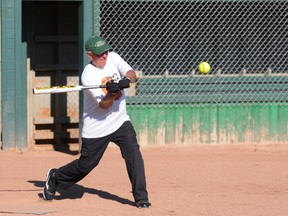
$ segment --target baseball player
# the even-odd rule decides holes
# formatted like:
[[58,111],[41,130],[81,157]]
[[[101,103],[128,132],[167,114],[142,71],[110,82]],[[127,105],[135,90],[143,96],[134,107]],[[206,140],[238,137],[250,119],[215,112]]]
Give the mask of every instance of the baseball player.
[[98,36],[91,36],[85,44],[85,49],[90,62],[84,69],[81,78],[81,80],[84,86],[95,85],[108,85],[103,90],[102,88],[85,90],[84,95],[83,125],[81,139],[82,139],[81,154],[79,158],[59,168],[53,168],[48,171],[43,193],[44,200],[53,200],[57,189],[67,189],[74,184],[82,179],[96,167],[101,159],[109,143],[113,141],[120,149],[121,153],[126,165],[129,178],[132,185],[132,190],[135,203],[138,208],[149,208],[151,204],[148,199],[148,193],[146,189],[146,180],[145,176],[144,163],[136,137],[136,133],[132,124],[126,111],[126,103],[124,89],[130,86],[130,82],[136,82],[136,77],[135,72],[128,63],[123,60],[117,53],[111,51],[111,47],[106,43],[104,39]]

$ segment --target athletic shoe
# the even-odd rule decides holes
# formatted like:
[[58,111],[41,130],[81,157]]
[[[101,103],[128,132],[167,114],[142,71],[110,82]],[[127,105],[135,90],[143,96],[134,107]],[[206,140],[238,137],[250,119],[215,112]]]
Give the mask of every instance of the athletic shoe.
[[142,199],[144,200],[140,200],[136,201],[136,206],[139,208],[150,208],[151,204],[147,199]]
[[46,181],[43,192],[43,199],[46,200],[53,200],[56,192],[56,184],[55,173],[56,169],[52,168],[54,169],[50,169],[47,173]]

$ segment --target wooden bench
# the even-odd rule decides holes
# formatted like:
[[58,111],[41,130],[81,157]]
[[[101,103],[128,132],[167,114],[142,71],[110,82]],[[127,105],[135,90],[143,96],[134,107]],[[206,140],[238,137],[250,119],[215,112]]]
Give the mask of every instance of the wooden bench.
[[272,76],[265,75],[253,76],[227,76],[229,75],[215,76],[209,75],[207,76],[198,76],[176,77],[171,76],[167,77],[151,77],[153,76],[139,78],[136,84],[136,92],[135,96],[127,97],[127,104],[179,104],[214,103],[244,103],[279,102],[288,102],[288,76]]

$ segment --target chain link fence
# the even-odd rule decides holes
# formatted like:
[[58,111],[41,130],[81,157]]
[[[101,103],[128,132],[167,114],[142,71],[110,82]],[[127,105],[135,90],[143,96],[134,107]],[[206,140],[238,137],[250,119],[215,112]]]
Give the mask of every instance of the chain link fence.
[[[101,34],[121,56],[129,62],[140,75],[133,94],[128,99],[129,104],[173,104],[250,102],[287,102],[288,90],[288,1],[280,0],[224,0],[220,1],[214,0],[130,0],[101,0],[94,3],[95,8],[100,8],[100,22],[95,22],[95,29],[100,29]],[[211,66],[211,72],[207,75],[200,74],[197,68],[200,61],[207,61]]]

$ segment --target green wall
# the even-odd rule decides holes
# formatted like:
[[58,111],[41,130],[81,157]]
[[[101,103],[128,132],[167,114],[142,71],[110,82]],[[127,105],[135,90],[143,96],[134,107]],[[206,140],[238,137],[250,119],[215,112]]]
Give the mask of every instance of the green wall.
[[3,148],[4,150],[9,148],[22,149],[27,146],[27,98],[26,94],[27,90],[26,61],[26,44],[22,44],[22,11],[21,5],[22,1],[14,0],[2,0],[1,5],[2,12],[1,17],[1,36],[2,40],[1,47],[2,58],[1,79],[1,106],[2,128],[2,136]]
[[228,145],[233,144],[237,145],[250,144],[270,144],[287,143],[287,128],[288,124],[287,103],[281,104],[239,104],[217,105],[181,105],[175,106],[167,105],[157,106],[150,105],[142,106],[128,106],[128,112],[136,130],[138,135],[138,140],[141,145],[192,145],[205,144]]

